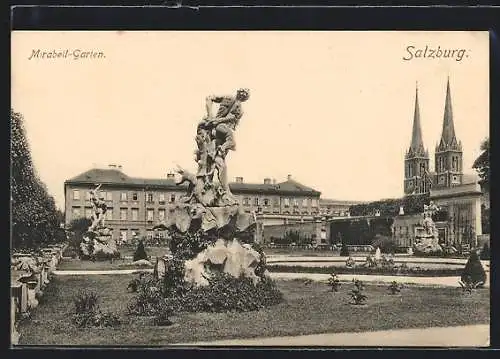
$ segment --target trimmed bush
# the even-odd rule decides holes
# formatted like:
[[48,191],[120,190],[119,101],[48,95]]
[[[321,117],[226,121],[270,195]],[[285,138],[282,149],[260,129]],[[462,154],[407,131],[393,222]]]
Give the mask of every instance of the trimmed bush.
[[483,260],[490,260],[490,249],[487,243],[485,243],[481,251],[480,259]]
[[476,251],[472,251],[461,276],[461,281],[464,283],[471,283],[473,284],[484,283],[478,286],[484,285],[486,278],[486,274],[483,268]]
[[134,254],[133,259],[134,262],[140,260],[144,259],[147,260],[148,258],[147,254],[145,250],[143,240],[139,241],[137,248]]

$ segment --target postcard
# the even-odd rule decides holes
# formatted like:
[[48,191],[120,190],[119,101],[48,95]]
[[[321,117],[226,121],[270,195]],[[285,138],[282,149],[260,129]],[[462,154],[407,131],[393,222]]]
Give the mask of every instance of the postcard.
[[485,31],[12,31],[11,178],[11,341],[14,349],[35,345],[55,347],[143,346],[180,347],[488,347],[490,339],[489,104],[489,33]]

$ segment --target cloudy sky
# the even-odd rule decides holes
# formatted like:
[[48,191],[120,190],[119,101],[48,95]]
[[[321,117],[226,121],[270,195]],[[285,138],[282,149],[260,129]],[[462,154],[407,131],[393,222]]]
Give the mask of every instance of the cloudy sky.
[[[95,166],[105,166],[111,163],[121,164],[126,174],[137,177],[163,178],[177,164],[194,170],[193,150],[196,124],[204,115],[205,97],[210,94],[232,94],[239,86],[251,89],[251,98],[244,105],[244,114],[236,133],[237,151],[228,155],[229,177],[243,176],[245,182],[262,182],[265,176],[282,182],[289,173],[298,181],[322,192],[322,197],[349,200],[370,200],[402,196],[404,152],[410,144],[416,82],[418,81],[421,117],[424,142],[432,156],[441,132],[447,76],[450,80],[456,133],[464,147],[464,168],[470,173],[473,160],[480,153],[479,144],[489,134],[489,65],[488,34],[483,32],[134,32],[12,32],[12,108],[24,115],[27,133],[37,171],[60,207],[64,201],[63,182]],[[41,52],[68,49],[69,57],[52,59],[31,57],[39,48]],[[442,50],[456,50],[453,58],[428,57],[438,48]],[[78,52],[103,52],[103,58],[74,58]]]

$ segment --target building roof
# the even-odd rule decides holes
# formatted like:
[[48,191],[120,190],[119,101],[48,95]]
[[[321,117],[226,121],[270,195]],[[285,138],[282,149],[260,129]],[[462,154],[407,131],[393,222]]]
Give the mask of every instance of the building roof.
[[[120,170],[115,168],[103,169],[94,168],[80,174],[66,181],[65,184],[95,184],[99,183],[104,184],[154,188],[177,189],[187,186],[180,186],[175,184],[175,179],[171,178],[159,179],[131,177],[127,175]],[[233,192],[248,193],[287,194],[320,196],[320,192],[302,184],[288,177],[286,181],[274,184],[270,183],[264,183],[260,184],[254,183],[236,182],[230,183],[230,187]]]

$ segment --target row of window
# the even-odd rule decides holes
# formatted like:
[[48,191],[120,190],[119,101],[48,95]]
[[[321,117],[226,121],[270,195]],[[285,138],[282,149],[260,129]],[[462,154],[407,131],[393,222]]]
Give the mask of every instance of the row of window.
[[[119,214],[119,218],[114,218],[113,213],[113,208],[108,208],[105,215],[105,220],[112,220],[116,219],[123,220],[131,220],[135,221],[139,220],[139,208],[131,208],[130,211],[131,216],[129,217],[129,208],[120,208]],[[92,214],[92,208],[85,208],[83,214],[80,207],[73,207],[72,212],[72,218],[77,218],[82,216],[82,214],[87,218],[91,218]],[[146,209],[146,221],[154,221],[154,209]],[[158,209],[158,220],[163,221],[166,215],[165,209]]]
[[[284,198],[283,203],[285,207],[290,207],[291,203],[294,207],[298,207],[301,201],[302,207],[318,207],[318,200],[315,198],[305,198],[300,201],[298,198]],[[280,206],[280,198],[274,197],[272,202],[270,198],[265,198],[255,197],[253,200],[253,206],[272,206]],[[99,198],[108,201],[113,201],[112,192],[99,191]],[[146,201],[152,204],[155,200],[155,193],[146,193]],[[120,201],[125,202],[129,200],[129,192],[120,192]],[[81,190],[74,189],[73,192],[73,200],[81,200]],[[160,204],[166,202],[166,193],[157,193],[158,197],[158,201]],[[248,206],[252,203],[252,197],[243,197],[243,205]],[[169,203],[173,203],[179,198],[173,193],[168,196]],[[138,192],[132,192],[131,197],[132,201],[138,201]],[[90,191],[85,191],[85,200],[90,200]]]
[[[283,203],[284,207],[290,207],[291,202],[294,207],[298,207],[301,202],[302,207],[317,207],[318,203],[318,199],[308,198],[304,198],[300,201],[298,198],[284,198]],[[280,198],[276,197],[271,201],[271,199],[267,198],[253,197],[253,206],[272,206],[279,206],[280,204]],[[250,206],[250,203],[252,203],[252,197],[244,197],[242,202],[244,206]]]
[[[119,237],[121,242],[126,242],[131,239],[138,238],[140,235],[139,229],[131,229],[130,231],[127,229],[120,229],[120,233]],[[146,235],[147,238],[150,239],[156,238],[159,239],[166,239],[168,234],[164,231],[159,231],[147,230]]]
[[[111,201],[113,200],[112,196],[113,192],[99,191],[99,198],[107,201]],[[120,201],[124,202],[129,200],[129,192],[120,192]],[[73,190],[73,200],[81,200],[81,190]],[[146,201],[152,203],[155,199],[154,193],[146,193]],[[166,193],[158,193],[158,200],[160,203],[166,201]],[[171,203],[175,202],[177,198],[176,194],[173,193],[168,196],[170,204]],[[133,201],[138,201],[138,192],[132,192],[130,198]],[[90,191],[85,191],[85,200],[90,201]]]

